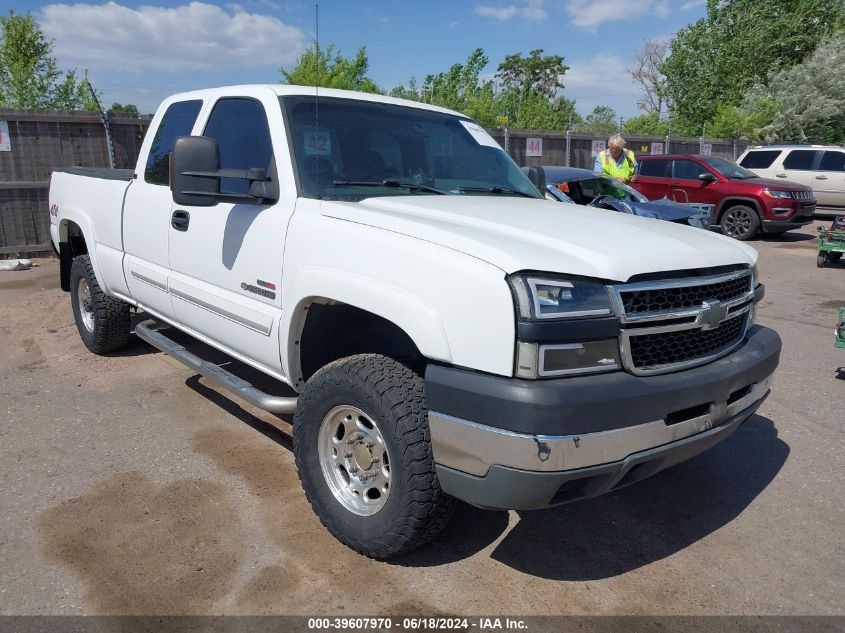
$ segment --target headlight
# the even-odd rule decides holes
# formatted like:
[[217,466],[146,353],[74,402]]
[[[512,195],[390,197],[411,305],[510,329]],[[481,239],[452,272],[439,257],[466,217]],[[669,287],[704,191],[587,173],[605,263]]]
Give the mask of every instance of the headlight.
[[513,290],[520,320],[534,320],[608,316],[612,314],[612,306],[608,289],[602,283],[546,279],[532,276],[513,275],[508,280]]
[[793,197],[792,193],[788,191],[779,191],[775,190],[763,189],[762,191],[763,195],[765,195],[771,198],[780,199],[792,199]]

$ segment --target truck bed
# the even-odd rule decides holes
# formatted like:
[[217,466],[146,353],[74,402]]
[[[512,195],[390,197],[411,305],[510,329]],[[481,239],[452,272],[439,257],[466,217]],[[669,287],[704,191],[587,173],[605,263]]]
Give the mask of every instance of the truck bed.
[[55,169],[53,173],[60,172],[75,175],[101,179],[125,181],[130,181],[134,176],[134,169],[117,169],[89,167],[72,166],[63,168]]

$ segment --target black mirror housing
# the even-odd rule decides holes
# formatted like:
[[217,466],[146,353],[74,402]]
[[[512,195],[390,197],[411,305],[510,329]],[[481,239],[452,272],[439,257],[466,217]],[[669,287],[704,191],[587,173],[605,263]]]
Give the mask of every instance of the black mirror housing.
[[220,177],[215,177],[188,175],[189,173],[206,172],[217,172],[219,168],[219,149],[215,140],[201,136],[182,136],[177,138],[170,156],[170,184],[174,202],[181,205],[202,206],[213,206],[219,201]]
[[710,182],[714,182],[718,179],[714,175],[708,172],[703,173],[699,174],[698,179],[701,181],[706,183]]
[[540,166],[528,166],[521,169],[542,195],[546,190],[546,179],[545,170]]

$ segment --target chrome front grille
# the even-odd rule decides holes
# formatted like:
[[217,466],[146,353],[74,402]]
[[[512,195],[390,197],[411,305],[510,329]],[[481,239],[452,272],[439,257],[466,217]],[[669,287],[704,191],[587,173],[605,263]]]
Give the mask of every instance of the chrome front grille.
[[795,200],[808,202],[814,200],[814,195],[812,191],[793,191],[792,196]]
[[620,344],[623,365],[631,374],[642,375],[665,373],[707,363],[729,352],[741,343],[750,321],[750,312],[753,305],[753,280],[750,268],[706,277],[662,280],[613,286],[613,291],[622,326]]

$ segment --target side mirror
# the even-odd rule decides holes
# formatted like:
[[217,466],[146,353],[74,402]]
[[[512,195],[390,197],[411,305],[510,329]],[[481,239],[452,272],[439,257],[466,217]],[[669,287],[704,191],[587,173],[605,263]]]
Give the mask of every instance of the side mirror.
[[[219,164],[219,148],[217,142],[213,139],[201,136],[181,136],[176,139],[173,150],[170,155],[170,182],[173,199],[177,204],[197,206],[212,206],[221,200],[253,204],[273,202],[279,200],[279,189],[277,180],[270,177],[266,168],[233,169],[220,169]],[[222,178],[246,181],[248,188],[247,193],[221,193],[220,184]],[[271,162],[271,171],[275,175],[275,163]]]
[[170,157],[170,186],[174,202],[181,205],[202,206],[213,206],[218,202],[220,190],[220,178],[192,175],[188,175],[194,173],[215,173],[219,171],[219,149],[215,139],[199,136],[181,136],[176,139]]
[[545,192],[546,188],[546,176],[543,167],[539,166],[531,166],[527,167],[523,167],[522,170],[537,189],[541,193]]
[[714,175],[708,172],[703,173],[699,174],[698,179],[706,184],[707,183],[711,183],[716,181],[718,179]]

